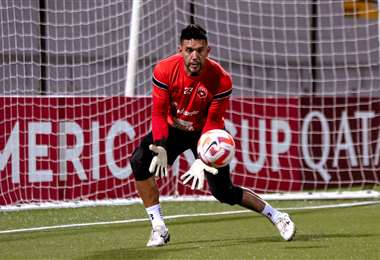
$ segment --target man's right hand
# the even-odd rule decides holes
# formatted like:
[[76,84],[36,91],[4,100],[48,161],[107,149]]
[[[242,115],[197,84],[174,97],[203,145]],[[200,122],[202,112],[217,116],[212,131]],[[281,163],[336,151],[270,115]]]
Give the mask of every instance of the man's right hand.
[[150,146],[149,144],[149,149],[156,154],[153,158],[150,165],[149,170],[150,173],[155,174],[156,177],[165,177],[168,175],[167,164],[167,153],[164,147],[152,144]]

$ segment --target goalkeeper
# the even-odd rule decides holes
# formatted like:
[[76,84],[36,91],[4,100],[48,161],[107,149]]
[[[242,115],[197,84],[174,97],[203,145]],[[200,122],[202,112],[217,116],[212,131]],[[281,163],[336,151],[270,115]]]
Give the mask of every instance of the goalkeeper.
[[[197,156],[196,148],[198,140],[202,133],[212,129],[224,129],[224,114],[227,108],[232,89],[232,81],[230,75],[216,62],[207,57],[210,51],[205,30],[198,25],[191,24],[181,31],[178,53],[162,60],[155,66],[153,73],[153,97],[152,120],[152,131],[142,139],[141,144],[132,154],[131,163],[138,193],[142,200],[152,225],[152,231],[147,247],[164,246],[171,238],[164,222],[159,201],[159,192],[155,178],[168,176],[167,166],[172,164],[177,157],[188,148]],[[237,204],[266,216],[278,229],[282,237],[288,241],[294,237],[295,231],[295,226],[288,214],[279,211],[272,207],[251,190],[233,185],[230,178],[230,170],[228,166],[217,169],[204,164],[200,159],[196,159],[192,166],[181,178],[184,184],[191,182],[193,189],[202,189],[206,178],[212,195],[221,202],[233,205]]]

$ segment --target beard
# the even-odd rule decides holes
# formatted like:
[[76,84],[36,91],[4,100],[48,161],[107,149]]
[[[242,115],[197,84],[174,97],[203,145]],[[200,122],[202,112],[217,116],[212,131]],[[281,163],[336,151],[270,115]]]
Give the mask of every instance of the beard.
[[187,68],[187,70],[191,76],[196,76],[200,75],[200,74],[202,67],[201,63],[192,64],[190,63],[186,66]]

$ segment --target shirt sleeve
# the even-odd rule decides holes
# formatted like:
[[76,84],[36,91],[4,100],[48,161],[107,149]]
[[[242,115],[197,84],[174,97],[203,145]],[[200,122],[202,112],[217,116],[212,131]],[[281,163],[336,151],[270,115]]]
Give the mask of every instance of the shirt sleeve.
[[220,83],[220,91],[214,95],[213,99],[209,108],[205,125],[202,130],[202,133],[206,132],[213,129],[224,129],[224,116],[229,104],[229,99],[231,95],[232,91],[232,81],[230,76],[225,75],[227,76],[223,77]]
[[152,98],[153,102],[152,113],[152,129],[153,139],[154,143],[161,143],[159,144],[165,143],[168,136],[168,128],[167,117],[169,106],[168,83],[163,74],[159,66],[156,66],[153,72],[153,80],[152,78],[153,85]]

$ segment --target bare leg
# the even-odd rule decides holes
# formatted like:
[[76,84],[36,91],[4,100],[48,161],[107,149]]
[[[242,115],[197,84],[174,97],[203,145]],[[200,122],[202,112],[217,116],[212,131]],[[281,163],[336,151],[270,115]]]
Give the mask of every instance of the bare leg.
[[256,194],[253,191],[243,188],[243,196],[242,200],[241,205],[242,206],[248,209],[253,210],[256,212],[261,213],[264,209],[267,203]]
[[296,228],[294,222],[290,218],[288,214],[280,212],[267,203],[260,197],[252,191],[243,187],[243,194],[242,201],[240,205],[248,209],[252,210],[261,214],[268,218],[276,227],[279,230],[280,234],[284,240],[288,241],[292,240],[296,232]]
[[152,225],[152,230],[150,238],[147,243],[147,247],[153,247],[162,246],[168,243],[170,239],[170,236],[163,219],[159,202],[159,191],[154,176],[142,181],[136,181],[136,188],[143,202],[145,208],[147,212]]
[[159,193],[157,185],[155,181],[154,176],[152,176],[146,180],[140,181],[136,181],[136,188],[143,202],[145,208],[151,207],[151,206],[159,204]]

